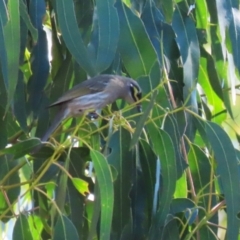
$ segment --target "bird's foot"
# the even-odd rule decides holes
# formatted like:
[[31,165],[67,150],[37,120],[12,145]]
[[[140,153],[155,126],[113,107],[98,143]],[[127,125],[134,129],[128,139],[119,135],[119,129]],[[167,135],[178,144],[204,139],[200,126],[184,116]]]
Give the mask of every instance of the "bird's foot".
[[96,112],[89,112],[87,115],[87,117],[91,120],[96,120],[99,116],[100,115]]

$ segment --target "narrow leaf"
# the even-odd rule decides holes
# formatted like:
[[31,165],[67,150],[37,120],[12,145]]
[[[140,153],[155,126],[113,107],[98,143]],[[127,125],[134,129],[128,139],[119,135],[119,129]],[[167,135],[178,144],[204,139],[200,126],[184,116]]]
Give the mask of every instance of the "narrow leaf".
[[99,184],[100,193],[101,205],[101,210],[100,231],[100,240],[110,239],[111,227],[113,211],[113,204],[114,196],[112,179],[111,175],[111,171],[108,164],[106,159],[100,152],[93,150],[91,150],[90,155],[93,162],[96,173],[97,180]]
[[143,11],[141,15],[141,18],[143,22],[149,37],[154,48],[158,56],[158,60],[161,66],[163,65],[162,60],[163,62],[163,51],[161,42],[162,40],[162,33],[164,21],[164,17],[160,11],[156,6],[155,2],[153,1],[147,1],[144,7]]
[[122,128],[119,128],[119,131],[115,132],[111,137],[109,143],[108,148],[112,150],[108,157],[108,161],[116,170],[118,174],[117,178],[114,182],[114,199],[115,197],[114,205],[113,226],[113,230],[116,232],[117,236],[120,236],[124,228],[128,223],[130,219],[130,214],[131,204],[129,196],[128,196],[131,189],[132,183],[133,160],[133,156],[132,152],[129,148],[129,146],[131,139],[129,132]]
[[[206,209],[208,209],[209,205],[212,209],[217,203],[217,197],[212,193],[215,193],[215,188],[214,183],[212,178],[211,180],[211,167],[208,159],[206,155],[197,145],[191,144],[190,146],[190,150],[188,154],[188,159],[195,190],[195,191],[198,196],[202,196],[198,201],[197,205]],[[213,236],[212,232],[217,233],[217,229],[214,227],[208,226],[204,226],[199,229],[200,239],[212,240]],[[211,222],[218,225],[218,215],[216,214],[211,218]],[[205,218],[205,214],[203,211],[199,211],[199,219]]]
[[6,40],[4,36],[4,27],[8,21],[7,10],[6,4],[4,0],[0,0],[0,54],[1,70],[3,77],[4,82],[6,90],[8,90],[9,83],[8,68],[7,54],[6,47]]
[[19,67],[20,45],[20,21],[19,4],[19,0],[9,0],[8,3],[8,10],[10,19],[5,27],[4,31],[6,48],[7,52],[8,64],[8,75],[10,82],[9,80],[8,91],[8,101],[7,108],[9,107],[12,102],[16,88],[17,84]]
[[116,51],[119,37],[119,23],[117,11],[115,7],[113,6],[115,2],[115,0],[97,0],[96,2],[98,21],[98,39],[99,37],[98,45],[98,49],[96,59],[96,67],[98,71],[98,72],[102,72],[103,70],[107,69],[112,62],[115,56]]
[[54,228],[54,231],[53,240],[74,240],[79,239],[79,237],[76,229],[72,222],[65,216],[63,215],[59,217],[56,224]]
[[228,222],[227,233],[228,239],[237,239],[239,226],[239,220],[238,215],[240,212],[240,208],[239,204],[240,200],[240,196],[239,179],[240,179],[238,167],[238,161],[235,150],[227,134],[217,124],[209,122],[210,123],[206,123],[206,132],[210,143],[214,152],[215,158],[218,164],[218,170],[220,174],[221,179],[220,180],[222,184],[225,196],[227,208],[227,216]]
[[142,22],[139,17],[136,16],[122,1],[118,0],[116,3],[116,7],[118,11],[119,18],[120,24],[120,33],[119,50],[124,64],[131,77],[135,78],[135,79],[141,76],[148,75],[150,72],[152,67],[157,59],[156,53],[149,39],[145,29]]
[[156,97],[158,92],[156,91],[154,91],[149,104],[148,105],[146,109],[145,109],[143,114],[137,123],[136,129],[132,137],[130,145],[130,149],[136,144],[141,134],[144,127],[145,123],[149,116],[150,112],[152,109],[154,105]]
[[[229,35],[231,39],[232,51],[233,56],[235,65],[238,70],[239,73],[240,71],[240,19],[239,15],[240,13],[238,9],[233,8],[231,9],[232,13],[232,19],[230,23],[229,30]],[[235,82],[234,83],[235,85]]]
[[150,232],[149,238],[153,240],[155,236],[160,234],[161,230],[165,223],[167,215],[169,214],[170,209],[170,205],[172,201],[176,185],[177,177],[177,169],[175,156],[175,152],[172,140],[166,132],[162,130],[155,129],[154,133],[152,128],[151,140],[153,144],[153,148],[157,156],[159,157],[161,165],[161,173],[162,177],[161,192],[162,193],[160,197],[159,202],[158,210],[154,218]]
[[208,141],[211,146],[214,153],[214,156],[217,163],[218,169],[217,173],[221,174],[219,180],[222,186],[226,202],[227,208],[227,217],[228,221],[227,234],[227,239],[237,239],[239,226],[239,220],[238,215],[240,211],[239,203],[240,199],[239,179],[240,179],[238,167],[238,161],[235,150],[227,134],[221,127],[214,123],[196,120],[197,126],[202,137]]
[[71,179],[73,184],[78,191],[83,195],[87,195],[85,194],[89,193],[88,184],[87,182],[79,178],[73,178]]
[[56,0],[57,11],[57,15],[63,38],[69,50],[80,66],[91,76],[97,75],[96,74],[96,72],[94,68],[83,41],[77,24],[74,8],[74,2],[71,0],[58,0],[57,2]]
[[184,99],[186,99],[190,96],[188,104],[196,111],[197,110],[196,93],[196,88],[199,66],[199,60],[200,56],[199,45],[195,25],[194,21],[187,14],[186,10],[181,10],[181,4],[179,4],[176,9],[174,13],[173,19],[173,23],[172,23],[174,31],[176,34],[176,39],[181,56],[183,66],[184,80],[184,86],[183,90],[184,94]]
[[26,4],[25,4],[24,0],[20,0],[20,15],[27,27],[30,32],[34,42],[36,43],[37,42],[38,34],[37,30],[33,25],[29,16]]
[[0,156],[6,154],[13,154],[15,159],[19,158],[30,152],[37,146],[41,144],[41,143],[40,139],[36,138],[31,138],[18,143],[8,148],[7,148],[0,150]]
[[23,214],[20,214],[14,226],[13,233],[13,240],[32,240],[33,238],[32,234],[31,233],[27,217]]
[[47,81],[49,74],[49,70],[48,47],[46,32],[43,29],[42,21],[44,16],[46,12],[46,6],[44,0],[31,0],[29,4],[29,14],[32,22],[34,26],[38,32],[38,41],[33,47],[31,54],[31,66],[32,74],[29,80],[29,96],[30,110],[32,110],[34,114],[34,118],[38,116],[42,100],[43,91]]

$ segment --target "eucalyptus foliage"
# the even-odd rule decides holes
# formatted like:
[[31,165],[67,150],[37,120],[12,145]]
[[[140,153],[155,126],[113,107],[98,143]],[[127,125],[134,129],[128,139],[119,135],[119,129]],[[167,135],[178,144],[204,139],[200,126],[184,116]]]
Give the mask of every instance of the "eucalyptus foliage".
[[[1,236],[7,235],[13,239],[139,239],[186,239],[224,239],[235,240],[239,239],[240,189],[239,159],[240,123],[239,113],[240,29],[239,0],[233,0],[94,0],[0,0],[0,189],[0,219],[2,223]],[[137,113],[135,108],[119,101],[103,109],[98,119],[93,121],[85,117],[65,120],[46,143],[41,143],[40,138],[49,126],[57,110],[46,107],[74,85],[86,79],[103,73],[129,76],[139,82],[143,92],[142,113]]]

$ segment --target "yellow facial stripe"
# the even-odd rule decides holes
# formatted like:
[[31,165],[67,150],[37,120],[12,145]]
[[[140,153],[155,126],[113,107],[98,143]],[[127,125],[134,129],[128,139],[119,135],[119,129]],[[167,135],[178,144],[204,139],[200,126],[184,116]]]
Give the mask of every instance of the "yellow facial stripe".
[[140,100],[139,99],[138,94],[139,96],[139,90],[135,87],[133,87],[133,96],[136,101]]

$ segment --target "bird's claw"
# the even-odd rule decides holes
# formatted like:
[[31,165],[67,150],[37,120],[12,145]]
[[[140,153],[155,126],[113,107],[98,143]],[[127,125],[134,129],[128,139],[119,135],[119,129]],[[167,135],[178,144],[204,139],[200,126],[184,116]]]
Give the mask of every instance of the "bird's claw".
[[95,120],[99,117],[98,113],[94,112],[91,112],[87,114],[87,117],[91,120]]

